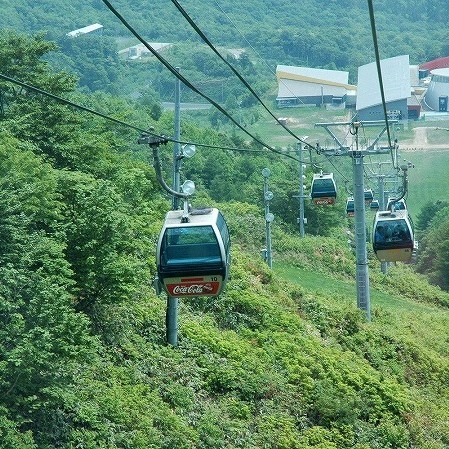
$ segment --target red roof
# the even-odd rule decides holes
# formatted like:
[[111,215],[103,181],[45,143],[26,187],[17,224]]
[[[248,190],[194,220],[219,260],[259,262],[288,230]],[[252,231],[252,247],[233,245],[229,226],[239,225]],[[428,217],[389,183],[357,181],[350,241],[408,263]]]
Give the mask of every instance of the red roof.
[[445,57],[443,57],[427,62],[423,64],[418,68],[422,69],[425,69],[430,71],[435,69],[442,68],[449,68],[449,56]]

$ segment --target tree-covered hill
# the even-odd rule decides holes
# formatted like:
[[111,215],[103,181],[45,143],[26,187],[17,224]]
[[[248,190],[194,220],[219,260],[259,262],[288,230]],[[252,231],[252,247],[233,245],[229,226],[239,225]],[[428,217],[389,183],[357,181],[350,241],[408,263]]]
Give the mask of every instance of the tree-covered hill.
[[[306,65],[312,67],[336,68],[351,71],[352,81],[356,76],[356,68],[373,60],[374,56],[367,1],[362,0],[344,1],[305,0],[299,4],[291,0],[283,1],[261,0],[242,3],[229,0],[217,2],[205,2],[198,0],[191,0],[181,5],[217,47],[245,48],[257,63],[258,76],[271,76],[277,64]],[[445,25],[449,20],[446,0],[433,0],[419,3],[406,0],[398,2],[374,2],[381,57],[390,57],[402,54],[410,54],[411,63],[418,64],[448,53]],[[30,33],[46,31],[50,39],[58,41],[69,31],[97,22],[103,23],[106,37],[134,39],[129,32],[109,10],[101,0],[91,0],[76,4],[59,0],[46,0],[38,2],[30,0],[16,0],[3,5],[0,20],[0,28]],[[148,3],[131,0],[111,2],[113,6],[148,42],[199,43],[200,39],[183,17],[172,2],[158,0]]]
[[[315,47],[323,49],[330,45],[336,50],[342,45],[349,49],[348,56],[353,57],[358,54],[365,54],[373,45],[362,46],[370,41],[368,3],[362,0],[343,1],[305,0],[300,5],[290,0],[279,1],[265,0],[240,3],[229,0],[217,2],[202,2],[198,0],[183,2],[182,6],[217,45],[235,45],[247,47],[244,37],[262,54],[274,56],[276,52],[297,58],[305,49],[312,58]],[[101,0],[89,0],[78,5],[57,0],[47,0],[37,3],[30,0],[16,0],[3,6],[0,28],[13,28],[19,31],[36,32],[45,30],[58,35],[97,22],[103,23],[108,34],[126,36],[128,32],[109,11]],[[419,3],[406,0],[399,2],[380,1],[374,3],[382,46],[385,56],[399,55],[397,47],[402,40],[408,46],[414,59],[428,55],[429,48],[420,48],[422,43],[428,43],[442,32],[439,24],[445,24],[449,19],[445,0],[433,0]],[[132,0],[118,0],[111,4],[150,41],[175,42],[197,39],[192,31],[172,2],[157,0],[149,4]],[[331,52],[334,58],[338,52]],[[331,58],[328,62],[337,62]]]
[[[356,262],[342,225],[317,213],[320,234],[298,239],[291,231],[286,192],[276,208],[281,218],[274,227],[275,265],[293,270],[295,278],[267,268],[258,254],[264,239],[264,222],[256,189],[249,186],[264,165],[279,169],[279,191],[290,188],[288,174],[292,169],[277,155],[233,155],[226,151],[199,154],[196,165],[186,165],[183,170],[199,182],[198,203],[219,205],[228,220],[233,244],[232,276],[225,293],[219,299],[196,298],[180,302],[179,347],[168,347],[165,342],[165,298],[156,296],[151,284],[155,271],[155,245],[162,220],[170,205],[157,184],[148,149],[136,144],[136,131],[60,104],[29,89],[1,80],[0,89],[0,449],[175,449],[347,449],[443,449],[449,445],[449,412],[447,331],[449,295],[404,265],[391,268],[388,276],[381,274],[374,259],[370,259],[373,287],[382,293],[386,305],[373,301],[373,322],[367,323],[351,292]],[[1,33],[0,58],[3,73],[128,122],[169,128],[172,116],[153,117],[147,105],[101,93],[81,95],[71,74],[53,71],[45,59],[55,46],[41,37]],[[183,130],[189,138],[229,146],[233,138],[186,122]],[[434,209],[438,222],[421,220],[423,232],[428,228],[428,252],[446,250],[432,243],[438,238],[438,227],[448,214]],[[163,167],[169,171],[172,147],[161,148]],[[298,273],[308,274],[308,283],[300,281]]]
[[[373,42],[367,1],[344,1],[307,0],[302,2],[264,0],[241,3],[227,0],[223,2],[206,2],[191,0],[182,6],[224,57],[229,59],[255,90],[270,106],[277,87],[275,73],[278,64],[345,70],[349,71],[350,83],[356,83],[358,66],[374,61]],[[135,96],[140,95],[154,100],[173,101],[173,76],[161,63],[150,57],[141,60],[129,61],[117,52],[139,42],[101,0],[91,0],[75,4],[58,0],[46,0],[39,2],[28,0],[16,0],[3,6],[0,21],[0,29],[8,29],[28,33],[44,32],[48,39],[56,42],[61,51],[49,57],[55,70],[67,70],[79,77],[81,89],[92,91],[105,91],[119,95]],[[162,54],[173,67],[180,67],[183,75],[203,92],[234,113],[255,106],[256,100],[232,74],[228,67],[214,55],[176,8],[175,3],[158,0],[148,4],[131,0],[110,3],[147,42],[166,42],[174,44]],[[409,53],[411,64],[418,64],[448,54],[446,25],[448,12],[444,0],[435,0],[418,3],[409,1],[374,3],[380,54],[383,58]],[[105,26],[102,36],[84,36],[73,39],[66,36],[68,32],[98,22]],[[205,101],[188,89],[183,90],[183,101]],[[244,49],[243,57],[236,59],[232,57],[231,49]],[[224,119],[211,114],[210,123],[218,123]],[[253,121],[260,112],[249,111]]]

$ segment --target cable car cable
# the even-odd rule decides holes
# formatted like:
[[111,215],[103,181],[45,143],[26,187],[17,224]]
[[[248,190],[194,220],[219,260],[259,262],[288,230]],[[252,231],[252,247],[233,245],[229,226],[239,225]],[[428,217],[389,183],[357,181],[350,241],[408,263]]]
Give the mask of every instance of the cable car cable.
[[175,143],[190,145],[212,149],[226,150],[236,152],[258,152],[267,153],[263,150],[246,148],[239,148],[220,145],[215,145],[179,140],[163,135],[155,133],[150,130],[141,128],[92,109],[73,102],[32,85],[15,79],[0,73],[0,78],[29,90],[50,98],[60,103],[91,114],[125,127],[138,131],[143,134],[150,135]]
[[217,49],[207,37],[201,30],[177,0],[171,0],[171,1],[196,32],[209,47],[231,70],[251,93],[276,122],[292,136],[300,142],[306,145],[311,145],[306,142],[289,129],[284,123],[277,118],[265,104],[251,86],[235,68],[221,55]]
[[253,140],[269,150],[277,154],[281,154],[296,161],[298,160],[292,156],[286,155],[260,140],[259,138],[248,131],[236,120],[218,103],[195,87],[190,81],[181,74],[164,58],[146,42],[126,20],[111,4],[108,0],[101,0],[107,7],[122,23],[168,70],[177,78],[193,91],[205,99],[210,103],[231,121],[235,125],[242,131],[253,139]]
[[[276,75],[276,71],[273,70],[271,66],[257,50],[240,30],[227,13],[223,9],[216,0],[214,2],[217,7],[221,12],[232,25],[249,46],[255,55],[257,55],[262,62],[266,65],[271,74]],[[289,86],[284,83],[284,88],[292,94],[292,96],[296,96],[289,87]],[[306,105],[303,100],[299,97],[297,97],[297,100],[304,105]]]
[[[348,178],[342,173],[332,161],[330,158],[332,156],[328,156],[324,155],[325,159],[328,163],[330,163],[337,173],[339,173],[344,181],[348,181],[349,182]],[[315,164],[313,164],[316,169],[317,167],[320,171],[321,168]],[[318,155],[321,155],[321,153],[318,153]]]
[[149,132],[143,129],[138,127],[106,115],[94,110],[80,105],[53,94],[49,92],[29,84],[20,81],[12,78],[6,75],[0,73],[0,78],[2,79],[30,90],[53,99],[60,103],[70,106],[74,107],[81,110],[92,114],[129,128],[136,130],[140,132]]
[[[391,138],[388,120],[387,113],[385,95],[382,76],[380,61],[379,50],[375,22],[373,4],[372,0],[368,0],[369,14],[374,47],[376,63],[379,84],[385,121],[389,147],[392,148]],[[391,151],[392,162],[395,167],[394,157]]]

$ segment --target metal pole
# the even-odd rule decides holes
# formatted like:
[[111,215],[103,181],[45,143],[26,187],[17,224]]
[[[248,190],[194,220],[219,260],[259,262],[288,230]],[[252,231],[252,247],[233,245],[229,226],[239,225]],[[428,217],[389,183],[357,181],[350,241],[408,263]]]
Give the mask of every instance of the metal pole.
[[267,263],[270,269],[272,268],[272,260],[271,241],[271,223],[272,222],[266,221],[267,233]]
[[270,269],[272,266],[272,260],[271,239],[271,222],[268,218],[270,213],[269,206],[269,199],[267,199],[267,192],[269,192],[268,187],[268,177],[264,177],[264,190],[265,208],[265,212],[266,234],[267,256],[267,263]]
[[[177,346],[178,342],[178,318],[179,298],[168,296],[167,299],[166,322],[166,333],[167,343],[173,346]],[[173,149],[173,190],[180,193],[180,172],[181,160],[180,156],[181,152],[181,147],[179,143],[175,141]],[[180,141],[180,88],[181,84],[179,78],[176,78],[175,87],[175,99],[174,122],[174,137],[176,141]],[[173,196],[172,205],[174,211],[180,208],[180,198],[177,196]],[[179,66],[175,68],[179,73]]]
[[166,323],[166,335],[167,343],[173,346],[177,346],[178,342],[178,312],[179,302],[178,298],[169,296],[167,298]]
[[302,142],[298,142],[298,155],[300,163],[299,172],[299,217],[300,237],[304,237],[305,233],[304,224],[304,190],[303,177],[304,173],[303,160],[303,149]]
[[264,194],[265,216],[266,230],[266,246],[267,244],[266,253],[266,260],[269,268],[272,268],[272,262],[271,239],[271,223],[275,217],[269,211],[269,201],[273,198],[273,193],[268,190],[268,179],[270,175],[270,171],[267,167],[262,170],[262,174],[264,178],[264,186],[263,190]]
[[364,177],[363,156],[362,152],[358,150],[358,123],[355,124],[356,151],[352,152],[353,164],[354,190],[355,228],[356,252],[356,275],[357,297],[357,307],[365,311],[367,320],[371,322],[370,302],[369,279],[367,258],[366,239],[365,201],[364,196]]
[[[176,192],[180,192],[180,172],[181,160],[180,158],[181,148],[179,143],[175,141],[173,149],[173,188]],[[175,99],[174,122],[174,139],[179,142],[180,139],[180,88],[181,84],[179,78],[176,78],[175,89]],[[179,198],[174,195],[172,202],[173,210],[179,209]],[[179,66],[175,68],[179,73]]]
[[[379,210],[384,211],[386,206],[385,201],[384,180],[385,182],[384,175],[378,175],[378,188],[379,206]],[[388,270],[388,263],[386,262],[381,262],[381,271],[383,274],[387,274]]]

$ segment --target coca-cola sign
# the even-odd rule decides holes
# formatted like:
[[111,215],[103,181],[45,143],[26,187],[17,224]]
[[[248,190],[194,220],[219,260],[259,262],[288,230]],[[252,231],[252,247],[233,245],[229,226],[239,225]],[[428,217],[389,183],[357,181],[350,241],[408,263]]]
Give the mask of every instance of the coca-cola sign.
[[220,286],[220,282],[216,281],[210,282],[196,282],[192,283],[186,282],[166,283],[166,287],[169,295],[174,297],[197,296],[215,296],[219,290]]
[[332,197],[324,197],[322,198],[318,198],[314,199],[314,204],[319,205],[332,205],[335,203],[335,199]]

